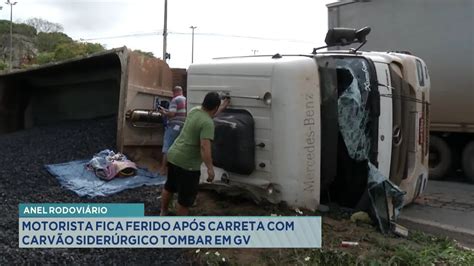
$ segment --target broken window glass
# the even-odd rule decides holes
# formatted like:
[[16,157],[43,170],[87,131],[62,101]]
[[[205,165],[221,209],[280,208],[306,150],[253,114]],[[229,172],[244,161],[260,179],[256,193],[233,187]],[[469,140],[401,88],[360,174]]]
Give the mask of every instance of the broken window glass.
[[[397,218],[403,205],[403,198],[406,193],[380,173],[376,167],[373,164],[369,163],[368,188],[369,196],[372,206],[372,210],[375,216],[378,225],[382,233],[388,233],[391,228],[391,220]],[[393,205],[393,213],[390,213],[389,205]]]
[[[354,57],[352,58],[340,58],[336,61],[337,69],[338,91],[339,96],[338,101],[338,117],[339,129],[350,157],[354,160],[361,162],[366,160],[368,164],[367,188],[371,204],[371,209],[375,217],[376,222],[383,233],[387,233],[391,228],[391,218],[396,218],[403,204],[403,192],[378,171],[377,167],[370,162],[369,158],[372,141],[378,137],[370,135],[370,103],[368,103],[369,95],[371,91],[371,76],[368,63],[365,59]],[[393,217],[390,212],[393,205]]]
[[370,89],[370,75],[368,69],[368,64],[364,59],[358,58],[345,58],[337,60],[338,76],[338,88],[340,95],[338,101],[338,117],[339,127],[350,156],[353,160],[362,161],[368,159],[371,146],[371,140],[368,127],[369,119],[369,111],[366,107]]

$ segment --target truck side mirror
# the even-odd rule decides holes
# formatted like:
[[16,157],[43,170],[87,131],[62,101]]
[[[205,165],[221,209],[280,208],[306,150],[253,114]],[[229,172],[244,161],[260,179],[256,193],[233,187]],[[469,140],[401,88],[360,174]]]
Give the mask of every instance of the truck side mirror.
[[366,41],[366,36],[370,33],[371,29],[370,27],[364,27],[364,28],[357,30],[349,28],[335,28],[329,29],[326,35],[325,41],[328,46],[335,46],[339,45],[343,46],[348,45],[354,43],[362,43]]
[[333,29],[329,29],[326,35],[325,41],[328,46],[345,45],[352,43],[356,37],[356,33],[355,29],[345,28],[331,28]]

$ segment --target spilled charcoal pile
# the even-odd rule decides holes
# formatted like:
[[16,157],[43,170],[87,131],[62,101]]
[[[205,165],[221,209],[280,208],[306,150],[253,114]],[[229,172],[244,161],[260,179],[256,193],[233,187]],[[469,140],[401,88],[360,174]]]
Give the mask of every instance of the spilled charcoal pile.
[[126,191],[107,197],[100,197],[92,199],[78,197],[76,194],[61,187],[58,181],[46,171],[44,165],[89,158],[95,153],[103,149],[110,148],[115,149],[116,137],[116,117],[98,119],[69,122],[47,126],[33,128],[8,134],[0,135],[0,149],[2,153],[0,157],[0,208],[3,212],[0,216],[0,265],[23,264],[29,262],[66,264],[71,263],[88,264],[103,263],[118,264],[124,261],[132,263],[155,264],[181,264],[186,263],[183,253],[178,250],[130,249],[18,249],[18,203],[80,202],[145,202],[146,215],[158,215],[159,211],[157,196],[157,187],[143,187]]

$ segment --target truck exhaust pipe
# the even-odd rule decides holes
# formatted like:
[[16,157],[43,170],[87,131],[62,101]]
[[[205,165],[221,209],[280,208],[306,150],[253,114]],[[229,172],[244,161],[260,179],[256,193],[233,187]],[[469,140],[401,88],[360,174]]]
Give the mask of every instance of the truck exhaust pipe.
[[162,114],[155,110],[143,109],[136,109],[132,110],[128,110],[125,115],[126,120],[130,122],[133,127],[140,128],[156,128],[160,126],[163,122],[163,118]]

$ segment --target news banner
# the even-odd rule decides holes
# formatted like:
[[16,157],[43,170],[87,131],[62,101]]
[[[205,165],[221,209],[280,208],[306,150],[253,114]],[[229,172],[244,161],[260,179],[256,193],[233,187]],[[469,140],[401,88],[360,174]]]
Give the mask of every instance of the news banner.
[[321,248],[321,217],[317,216],[189,216],[184,217],[172,216],[144,216],[144,204],[64,204],[56,203],[36,204],[19,204],[19,248],[26,248]]

